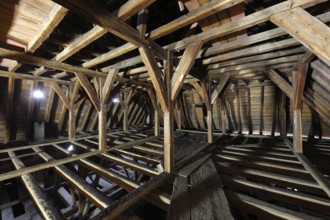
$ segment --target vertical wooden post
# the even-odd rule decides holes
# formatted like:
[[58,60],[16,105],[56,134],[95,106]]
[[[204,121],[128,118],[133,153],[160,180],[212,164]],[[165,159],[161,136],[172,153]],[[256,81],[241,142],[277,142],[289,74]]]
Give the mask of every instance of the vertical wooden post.
[[178,130],[181,130],[182,128],[182,123],[181,114],[181,110],[179,109],[177,110],[178,114]]
[[6,143],[11,140],[12,132],[11,133],[12,128],[14,111],[13,110],[14,93],[15,87],[15,80],[13,77],[9,77],[8,80],[8,89],[7,100],[6,119],[6,131],[5,140],[4,142]]
[[69,140],[72,141],[76,138],[76,124],[75,122],[76,118],[75,113],[75,107],[73,102],[71,100],[70,104],[69,115],[69,131],[68,129]]
[[225,135],[226,132],[225,127],[225,121],[226,115],[224,103],[222,97],[223,99],[223,95],[220,95],[222,96],[218,98],[220,99],[218,99],[221,110],[221,130],[223,135]]
[[280,100],[279,111],[280,128],[280,133],[281,137],[285,137],[287,136],[286,123],[286,94],[283,92],[281,92]]
[[[259,129],[259,134],[262,135],[263,135],[263,131],[264,119],[263,121],[264,117],[263,115],[264,103],[264,86],[261,86],[260,97],[260,107],[261,105],[260,110],[259,118],[260,122]],[[261,84],[264,81],[260,81]]]
[[211,81],[209,81],[208,84],[207,90],[205,96],[208,96],[209,98],[204,100],[208,102],[207,120],[208,134],[208,143],[212,143],[213,141],[213,120],[212,111],[211,96],[212,92],[211,85]]
[[101,102],[100,105],[100,110],[98,113],[98,117],[99,121],[98,125],[99,137],[99,150],[103,151],[106,149],[107,145],[107,106],[105,103]]
[[240,95],[238,85],[239,87],[238,79],[236,82],[236,91],[235,89],[236,93],[237,101],[236,106],[237,104],[236,108],[237,106],[237,121],[238,129],[237,129],[239,134],[243,133],[242,132],[242,126],[241,117],[240,102]]
[[[69,97],[70,99],[65,98],[64,94],[63,93],[62,98],[64,102],[69,102],[69,104],[67,104],[69,107],[69,132],[68,130],[69,136],[69,140],[73,141],[76,137],[76,119],[77,109],[79,108],[79,104],[75,105],[75,101],[80,87],[80,83],[77,81],[76,83],[69,88]],[[61,97],[61,90],[58,89],[58,95],[60,95]],[[54,84],[53,87],[55,90],[58,84]]]
[[127,100],[128,96],[127,92],[124,92],[124,96],[123,109],[124,113],[123,111],[124,115],[123,120],[123,130],[126,131],[128,130],[128,105]]
[[157,107],[154,111],[154,134],[155,136],[159,136],[160,130],[160,124],[159,117],[158,104]]
[[[302,145],[302,120],[301,115],[302,105],[297,106],[293,105],[293,150],[298,153],[302,153],[303,152]],[[293,71],[292,76],[292,82],[294,94],[293,95],[293,100],[294,102],[297,98],[297,93],[295,92],[297,88],[298,84],[298,73],[297,71]]]
[[207,118],[208,134],[208,143],[212,143],[213,141],[213,126],[212,111],[212,106],[207,112]]
[[248,106],[247,107],[248,122],[248,126],[249,134],[251,135],[253,132],[252,114],[251,109],[251,101],[250,88],[248,86],[249,82],[247,81],[246,83],[247,87],[246,91],[247,101]]
[[167,93],[168,111],[164,113],[164,169],[165,171],[170,173],[174,171],[174,120],[173,103],[171,100],[171,77],[173,69],[172,64],[172,56],[170,52],[169,51],[168,56],[168,57],[165,63],[165,76],[167,89]]
[[278,99],[278,95],[279,89],[278,87],[274,87],[274,99],[272,119],[272,125],[271,136],[275,136],[276,125],[277,115]]
[[107,147],[107,101],[113,82],[113,75],[116,75],[116,72],[111,73],[109,72],[107,77],[106,80],[100,79],[94,84],[99,86],[95,88],[97,89],[98,88],[99,89],[98,94],[99,102],[99,110],[97,114],[98,122],[98,129],[99,149],[100,151],[104,151]]
[[178,130],[181,130],[182,126],[181,111],[179,107],[179,102],[177,97],[177,100],[175,102],[174,111],[176,112],[177,116],[177,122]]

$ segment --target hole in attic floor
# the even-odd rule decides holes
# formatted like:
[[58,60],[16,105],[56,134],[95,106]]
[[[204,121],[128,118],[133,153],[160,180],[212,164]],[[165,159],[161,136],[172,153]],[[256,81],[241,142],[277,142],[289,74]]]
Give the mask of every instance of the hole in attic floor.
[[129,209],[139,217],[144,220],[155,220],[153,219],[161,220],[165,220],[167,215],[167,213],[161,209],[149,203],[142,200],[141,200],[138,202]]
[[25,209],[23,205],[20,203],[17,204],[13,206],[12,205],[13,214],[15,218],[24,214],[25,213]]

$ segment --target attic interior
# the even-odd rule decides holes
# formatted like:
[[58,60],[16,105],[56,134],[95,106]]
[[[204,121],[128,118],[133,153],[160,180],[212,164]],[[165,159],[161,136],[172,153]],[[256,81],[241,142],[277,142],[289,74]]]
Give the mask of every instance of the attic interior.
[[330,219],[330,28],[330,2],[325,0],[91,0],[7,0],[0,3],[0,220],[23,219],[251,219]]

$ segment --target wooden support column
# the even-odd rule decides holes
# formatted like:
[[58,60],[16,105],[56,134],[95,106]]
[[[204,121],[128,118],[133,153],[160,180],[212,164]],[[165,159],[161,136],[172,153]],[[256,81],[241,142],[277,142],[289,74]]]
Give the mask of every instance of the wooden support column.
[[[263,115],[264,103],[264,86],[261,86],[260,97],[260,107],[261,105],[260,110],[259,118],[260,122],[259,129],[259,134],[262,135],[263,135],[263,131],[264,119],[263,121],[264,117]],[[262,81],[259,82],[262,83]]]
[[177,114],[177,118],[178,118],[177,122],[178,130],[181,130],[182,128],[182,122],[181,115],[181,111],[179,107],[179,102],[178,98],[175,102],[175,108],[174,108]]
[[69,124],[68,128],[69,126],[68,132],[69,136],[69,140],[73,141],[76,137],[76,125],[75,121],[76,117],[75,112],[75,107],[73,103],[70,104],[69,113]]
[[207,119],[208,137],[208,143],[212,143],[213,141],[213,126],[214,128],[213,119],[213,113],[212,115],[213,109],[212,111],[211,96],[212,92],[211,87],[211,81],[208,82],[208,88],[206,84],[206,83],[203,82],[202,85],[203,92],[205,93],[205,100],[204,100],[206,104],[207,108]]
[[210,108],[207,112],[207,119],[208,135],[208,143],[212,143],[213,141],[213,125],[212,112],[212,108]]
[[127,92],[124,92],[124,100],[123,111],[124,115],[123,120],[123,130],[126,131],[128,130],[128,107],[127,103],[128,105],[127,100],[128,96]]
[[250,88],[248,87],[248,83],[250,82],[246,81],[247,88],[246,89],[247,102],[248,106],[247,108],[248,122],[248,126],[249,134],[252,134],[253,132],[252,114],[251,109],[251,101]]
[[107,115],[108,105],[107,103],[117,75],[118,74],[118,70],[116,69],[112,69],[114,70],[110,70],[103,84],[103,81],[100,82],[100,108],[98,112],[98,118],[99,124],[98,122],[99,128],[98,126],[99,138],[99,150],[104,151],[107,147]]
[[[71,89],[70,96],[70,101],[65,97],[62,98],[63,102],[66,103],[67,101],[69,107],[68,106],[69,112],[69,132],[68,130],[69,136],[69,140],[75,140],[76,136],[76,116],[78,112],[77,109],[79,108],[79,104],[76,105],[75,102],[80,86],[80,83],[77,81]],[[68,100],[64,102],[65,98]],[[58,93],[60,97],[61,97],[60,93]],[[57,83],[55,87],[54,85],[54,89],[57,85]],[[61,89],[60,91],[62,91]]]
[[155,123],[154,127],[155,125],[154,132],[155,136],[159,136],[160,132],[160,124],[159,117],[159,113],[158,109],[154,111],[154,117]]
[[107,105],[103,103],[101,103],[100,106],[100,111],[98,112],[99,124],[98,122],[99,128],[98,126],[99,134],[99,150],[103,151],[106,149],[107,145],[107,119],[106,121],[107,115]]
[[[226,115],[226,111],[224,99],[224,95],[221,95],[219,98],[219,103],[221,110],[221,126],[222,134],[225,135],[226,131],[225,121]],[[228,122],[228,127],[229,125],[229,120]]]
[[164,167],[165,171],[170,173],[174,171],[174,119],[173,104],[171,98],[171,77],[173,68],[172,63],[172,55],[169,51],[168,56],[168,57],[165,63],[165,77],[167,89],[167,103],[168,111],[164,111]]
[[[302,148],[302,129],[301,110],[302,110],[301,107],[295,108],[294,106],[293,108],[293,150],[297,153],[302,153],[303,149]],[[293,80],[293,90],[295,91],[297,87],[297,84],[298,72],[294,71],[292,74]],[[296,98],[296,93],[294,93],[294,98],[293,100],[297,99]]]
[[15,88],[15,80],[13,77],[9,77],[8,80],[8,88],[7,101],[6,120],[6,128],[5,143],[11,140],[12,133],[13,111],[14,92]]
[[304,56],[299,63],[298,67],[298,71],[294,71],[292,74],[293,84],[292,82],[293,92],[293,117],[294,121],[293,126],[293,150],[298,153],[302,153],[303,151],[302,140],[302,99],[306,80],[308,67],[310,61],[314,58],[314,54],[311,52],[307,52]]
[[237,99],[236,101],[237,107],[236,105],[237,109],[237,123],[238,129],[237,129],[239,134],[243,133],[242,132],[242,126],[241,117],[240,102],[240,95],[238,85],[238,81],[236,81],[236,95]]
[[27,119],[26,124],[25,139],[29,140],[30,138],[31,131],[32,127],[33,114],[35,102],[33,95],[34,90],[37,88],[38,84],[37,80],[33,81],[30,91],[29,103]]
[[273,107],[272,122],[272,127],[271,134],[274,138],[275,134],[276,126],[277,116],[277,112],[278,100],[279,94],[278,96],[279,90],[279,88],[278,87],[274,87]]
[[283,138],[287,136],[286,121],[286,103],[287,105],[286,99],[287,97],[285,93],[281,91],[279,107],[279,112],[280,130],[280,134]]
[[155,97],[152,90],[150,89],[148,89],[148,94],[151,102],[154,109],[154,134],[155,136],[159,136],[160,125],[159,118],[159,114],[158,99],[156,98]]

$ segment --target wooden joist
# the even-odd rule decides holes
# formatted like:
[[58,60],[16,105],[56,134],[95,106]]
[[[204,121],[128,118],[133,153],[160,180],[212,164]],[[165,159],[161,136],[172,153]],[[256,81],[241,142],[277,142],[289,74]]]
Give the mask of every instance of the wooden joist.
[[137,171],[145,174],[152,177],[153,176],[155,176],[159,174],[159,172],[146,166],[144,166],[140,164],[123,159],[119,157],[118,157],[108,154],[103,153],[102,156],[103,157],[115,163],[119,164]]
[[258,216],[265,218],[272,218],[276,217],[284,219],[311,219],[316,220],[321,218],[319,218],[315,217],[295,211],[293,211],[290,209],[280,207],[249,196],[227,190],[225,192],[227,197],[229,201],[245,210],[249,213],[255,214]]
[[330,205],[329,200],[319,197],[315,196],[311,196],[305,193],[297,192],[292,191],[275,187],[268,186],[264,184],[254,182],[249,180],[245,180],[234,177],[230,178],[224,175],[221,175],[221,179],[223,180],[225,185],[229,185],[233,188],[259,194],[266,193],[274,199],[283,200],[283,198],[285,202],[301,206],[302,207],[307,207],[312,210],[323,213],[327,213],[327,210]]
[[[36,179],[31,175],[33,174],[22,174],[21,178],[23,182],[34,202],[40,213],[43,218],[48,220],[55,219],[63,219],[63,217],[61,213],[58,209],[55,208],[55,206],[52,201],[46,194],[40,186]],[[9,156],[13,159],[11,159],[16,169],[21,169],[25,168],[25,166],[21,160],[16,158],[16,154],[14,152],[10,151],[8,152]]]
[[[82,179],[76,174],[65,166],[63,165],[56,165],[55,169],[65,180],[82,194],[88,198],[94,205],[102,210],[103,209],[104,209],[110,205],[111,201],[103,194],[96,189],[94,188]],[[55,160],[50,155],[42,151],[38,147],[34,148],[35,152],[37,152],[43,160],[44,160],[48,162]]]
[[[320,171],[315,168],[315,167],[303,154],[297,153],[294,150],[293,152],[297,158],[301,163],[304,167],[321,187],[328,196],[330,199],[330,181],[326,178],[324,176]],[[293,150],[293,146],[294,147],[292,143],[288,138],[284,138],[285,143]]]
[[[129,192],[132,191],[140,186],[138,184],[128,179],[117,177],[119,176],[111,172],[107,169],[86,159],[82,159],[84,160],[81,160],[82,164],[96,173],[100,175],[104,178],[122,187]],[[165,196],[156,191],[152,193],[151,193],[145,197],[146,200],[154,204],[160,208],[164,209],[162,210],[167,210],[170,200]]]
[[138,188],[134,190],[120,199],[114,203],[108,208],[106,209],[99,215],[97,217],[101,219],[112,219],[116,217],[121,213],[127,209],[139,200],[158,187],[171,176],[167,173],[163,173],[151,179]]

